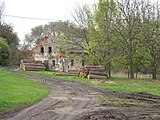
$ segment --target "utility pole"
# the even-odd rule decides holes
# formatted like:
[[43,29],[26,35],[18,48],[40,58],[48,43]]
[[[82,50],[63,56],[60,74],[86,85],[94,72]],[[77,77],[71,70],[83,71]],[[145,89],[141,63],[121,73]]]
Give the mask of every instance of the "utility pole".
[[4,1],[0,1],[0,26],[2,23],[2,16],[4,11],[5,5],[4,6]]

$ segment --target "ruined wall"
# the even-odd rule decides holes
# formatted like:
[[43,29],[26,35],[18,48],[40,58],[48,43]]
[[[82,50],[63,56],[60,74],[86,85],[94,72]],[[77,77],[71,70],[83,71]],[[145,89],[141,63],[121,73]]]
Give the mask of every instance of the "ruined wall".
[[55,40],[57,38],[52,39],[48,39],[48,37],[45,37],[41,40],[43,41],[40,41],[32,51],[32,56],[34,59],[34,60],[38,61],[36,60],[44,61],[49,59],[53,59],[51,58],[55,55],[56,51]]
[[57,50],[56,45],[56,40],[57,42],[56,38],[49,39],[47,36],[43,38],[35,47],[31,52],[33,59],[37,61],[41,61],[46,63],[53,63],[53,64],[52,68],[55,70],[64,71],[73,70],[78,69],[81,65],[82,67],[82,62],[84,55],[83,57],[82,53],[75,53],[69,54],[65,56],[65,53],[61,51]]

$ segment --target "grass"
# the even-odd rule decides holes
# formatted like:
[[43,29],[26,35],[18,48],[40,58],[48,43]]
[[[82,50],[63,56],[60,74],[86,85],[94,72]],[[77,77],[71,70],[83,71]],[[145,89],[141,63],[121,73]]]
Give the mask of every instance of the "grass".
[[32,104],[40,100],[48,95],[49,89],[45,86],[30,80],[19,76],[17,75],[6,71],[1,68],[0,69],[0,112],[6,112],[11,110],[14,109],[20,108],[26,105]]
[[40,71],[39,71],[34,73],[38,74],[43,75],[53,78],[58,78],[66,80],[78,81],[78,82],[89,85],[103,89],[118,91],[123,92],[142,92],[149,93],[155,95],[160,95],[160,80],[154,80],[156,81],[151,80],[141,79],[130,80],[125,78],[126,79],[122,78],[114,78],[107,81],[111,81],[115,83],[113,84],[108,84],[104,82],[98,83],[99,84],[95,84],[92,82],[96,80],[87,80],[89,79],[82,78],[75,76],[57,76],[52,73],[54,72]]
[[98,85],[98,87],[104,89],[108,89],[116,91],[127,92],[143,92],[155,95],[160,95],[160,81],[156,80],[154,81],[142,79],[127,80],[123,79],[118,79],[116,78],[111,80],[113,81],[117,84],[104,84],[102,83]]

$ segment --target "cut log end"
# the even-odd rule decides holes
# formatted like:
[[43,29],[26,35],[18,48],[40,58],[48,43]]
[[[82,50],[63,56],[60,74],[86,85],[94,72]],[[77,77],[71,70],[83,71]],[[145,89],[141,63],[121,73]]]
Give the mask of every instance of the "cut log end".
[[82,67],[79,69],[78,76],[81,77],[91,79],[95,79],[93,78],[97,79],[95,78],[104,79],[108,78],[108,77],[107,73],[103,67],[99,66],[85,66],[87,67]]

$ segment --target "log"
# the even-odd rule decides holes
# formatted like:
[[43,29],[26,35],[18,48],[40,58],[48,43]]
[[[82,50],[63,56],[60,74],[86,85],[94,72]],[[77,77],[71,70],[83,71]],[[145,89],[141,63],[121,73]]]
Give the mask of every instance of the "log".
[[108,77],[107,76],[103,76],[99,75],[90,74],[86,77],[89,79],[107,79]]
[[101,66],[86,66],[79,69],[79,71],[78,76],[90,79],[93,78],[105,79],[108,78],[106,70]]
[[76,73],[64,72],[59,72],[55,73],[55,75],[66,76],[78,76],[78,74]]
[[85,68],[93,71],[106,70],[101,66],[85,66]]
[[101,72],[105,72],[103,71],[108,72],[105,70],[99,70],[95,69],[91,69],[89,70],[95,72],[93,71],[97,72],[95,71]]
[[39,64],[37,63],[42,64],[42,61],[37,61],[30,59],[24,59],[26,60],[21,60],[21,63],[34,63]]
[[33,68],[25,68],[22,70],[34,71],[41,71],[46,69]]
[[41,63],[42,64],[39,63],[23,63],[23,65],[30,66],[45,66]]
[[103,70],[104,71],[89,71],[89,75],[90,74],[96,75],[107,76],[107,72]]
[[21,60],[20,68],[23,70],[32,70],[36,71],[39,70],[37,71],[41,70],[45,70],[46,69],[44,65],[41,61],[37,61],[28,59],[24,60]]
[[68,72],[78,73],[78,70],[68,70]]
[[39,66],[34,67],[36,66],[24,66],[26,70],[27,69],[45,69],[45,67]]
[[101,66],[85,66],[85,68],[104,68]]
[[79,69],[78,76],[85,78],[86,78],[89,73],[89,69],[88,69],[84,67],[83,67]]

